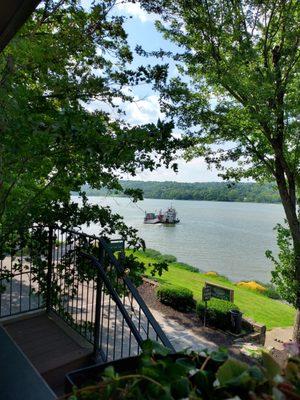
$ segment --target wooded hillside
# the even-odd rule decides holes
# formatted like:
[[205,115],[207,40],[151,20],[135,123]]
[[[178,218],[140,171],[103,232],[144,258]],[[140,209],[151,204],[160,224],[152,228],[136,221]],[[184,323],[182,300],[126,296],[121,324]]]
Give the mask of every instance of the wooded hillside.
[[[121,181],[122,186],[125,190],[129,188],[142,190],[145,198],[171,199],[184,200],[195,200],[218,201],[243,202],[276,203],[280,202],[279,196],[273,184],[243,183],[239,183],[235,184],[231,183],[219,182],[185,183],[168,181],[164,182],[148,181]],[[86,186],[83,188],[88,195],[112,195],[121,196],[121,192],[114,192],[106,190],[95,190]]]

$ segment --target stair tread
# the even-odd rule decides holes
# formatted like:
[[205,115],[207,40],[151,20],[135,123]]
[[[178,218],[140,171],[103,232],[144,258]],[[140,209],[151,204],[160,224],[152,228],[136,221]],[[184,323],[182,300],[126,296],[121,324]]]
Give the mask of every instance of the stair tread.
[[90,354],[90,350],[81,346],[63,330],[51,319],[47,315],[43,314],[33,318],[17,321],[6,326],[5,328],[13,339],[17,342],[20,347],[40,373],[44,373],[50,370],[58,368],[64,365],[85,357]]

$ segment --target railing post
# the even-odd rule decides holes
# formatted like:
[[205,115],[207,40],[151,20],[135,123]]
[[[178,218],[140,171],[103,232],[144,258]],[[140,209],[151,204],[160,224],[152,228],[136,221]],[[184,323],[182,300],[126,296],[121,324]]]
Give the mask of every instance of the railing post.
[[[101,348],[100,339],[100,327],[101,308],[102,286],[102,282],[101,275],[98,269],[97,268],[96,289],[96,301],[95,314],[94,337],[94,358],[96,362],[98,360]],[[98,241],[99,245],[99,262],[103,267],[104,261],[104,249],[100,241]]]
[[51,299],[52,287],[51,289],[52,283],[52,277],[53,267],[52,263],[53,243],[53,227],[49,226],[48,235],[48,247],[47,268],[47,285],[46,292],[46,312],[49,313],[51,309]]

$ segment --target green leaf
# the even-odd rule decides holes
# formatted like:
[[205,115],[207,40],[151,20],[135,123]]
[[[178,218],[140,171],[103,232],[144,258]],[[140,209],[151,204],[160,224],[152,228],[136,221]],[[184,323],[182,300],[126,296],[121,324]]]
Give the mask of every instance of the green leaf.
[[162,388],[158,385],[154,383],[150,383],[146,385],[147,390],[147,394],[150,398],[157,399],[162,395]]
[[174,382],[172,382],[171,387],[171,392],[172,396],[176,399],[183,399],[189,396],[189,381],[187,378],[183,377],[178,380]]
[[154,341],[152,341],[149,339],[148,339],[144,341],[141,346],[142,349],[145,354],[149,354],[151,355],[156,354],[160,355],[165,356],[171,353],[171,350],[165,347],[159,343]]
[[176,360],[176,364],[177,364],[184,368],[185,371],[188,372],[196,368],[196,365],[194,361],[188,358],[179,358]]
[[154,366],[146,367],[142,367],[141,370],[142,374],[156,380],[162,379],[162,376],[163,370],[160,365],[155,364]]
[[266,380],[266,377],[264,375],[262,370],[256,366],[254,366],[249,368],[249,373],[252,378],[256,381],[260,383]]
[[248,365],[244,363],[237,360],[229,359],[219,368],[216,375],[221,385],[221,386],[225,386],[228,383],[236,378],[240,377],[242,374],[248,370]]
[[212,388],[212,384],[214,377],[212,380],[211,378],[211,374],[206,371],[198,370],[192,377],[192,381],[195,386],[202,391],[206,392],[209,388]]
[[110,367],[105,368],[103,375],[108,378],[113,378],[111,379],[115,378],[116,374],[113,366],[108,366]]
[[182,366],[173,362],[171,359],[165,369],[164,374],[165,372],[166,381],[170,382],[173,381],[177,380],[179,377],[184,376],[189,372]]
[[224,348],[221,348],[217,351],[213,351],[210,355],[210,356],[213,361],[221,363],[221,362],[225,362],[228,358],[228,350]]
[[275,376],[280,374],[281,372],[281,368],[279,365],[270,354],[266,352],[262,352],[262,364],[266,370],[266,373],[269,379],[274,379]]

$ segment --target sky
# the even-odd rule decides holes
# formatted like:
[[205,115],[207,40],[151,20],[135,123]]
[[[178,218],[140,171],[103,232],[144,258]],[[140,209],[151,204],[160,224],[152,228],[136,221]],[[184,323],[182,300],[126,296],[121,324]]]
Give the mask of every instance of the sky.
[[[128,42],[133,50],[138,45],[142,46],[144,50],[149,51],[163,49],[167,51],[176,51],[176,46],[163,38],[162,34],[155,29],[155,21],[158,15],[149,14],[140,8],[138,4],[120,3],[113,12],[128,17],[125,23],[125,28],[128,35]],[[183,160],[178,160],[179,169],[178,174],[165,168],[160,168],[155,171],[138,173],[136,177],[124,176],[124,179],[163,181],[196,182],[221,181],[215,168],[209,170],[203,158],[198,158],[187,163]],[[162,117],[158,101],[158,93],[153,92],[149,85],[142,85],[133,89],[135,102],[126,104],[124,108],[126,112],[126,118],[129,123],[136,124],[144,124],[152,122],[156,123],[158,118]],[[145,59],[135,54],[133,66],[151,63],[151,59]],[[175,67],[170,64],[170,73],[172,76],[175,72]],[[87,7],[90,3],[90,0],[83,0],[82,4]],[[91,108],[98,107],[95,103]]]

